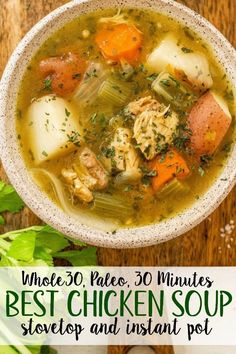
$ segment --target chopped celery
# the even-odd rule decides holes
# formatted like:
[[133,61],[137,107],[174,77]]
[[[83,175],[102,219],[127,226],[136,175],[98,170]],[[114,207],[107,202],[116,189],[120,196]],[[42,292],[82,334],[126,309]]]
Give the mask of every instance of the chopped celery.
[[190,189],[189,186],[185,183],[180,181],[176,178],[175,178],[168,183],[158,192],[157,196],[159,199],[163,199],[168,197],[171,195],[173,196],[182,194],[180,195],[184,196],[185,195],[189,192]]
[[140,181],[141,177],[141,174],[139,168],[134,167],[134,168],[127,169],[127,170],[120,173],[115,177],[114,182],[116,187],[124,187],[124,185],[132,184],[130,185],[136,184]]
[[121,221],[128,218],[132,216],[133,212],[133,209],[131,204],[126,200],[122,198],[103,193],[94,193],[94,198],[93,211],[101,215],[105,218],[111,218],[121,220]]
[[192,91],[186,87],[178,80],[172,75],[167,72],[163,72],[158,75],[158,76],[152,85],[152,89],[159,95],[165,99],[167,101],[177,108],[185,107],[184,108],[191,106],[195,101],[197,97],[196,96]]
[[104,81],[100,87],[98,94],[98,98],[102,99],[108,103],[112,104],[116,106],[122,106],[127,100],[131,92],[131,90],[126,83],[122,82],[112,79],[108,79]]
[[107,79],[108,75],[108,71],[102,64],[94,62],[91,62],[84,76],[82,81],[75,92],[72,99],[80,105],[82,104],[84,105],[91,104],[96,98],[100,87],[103,81]]

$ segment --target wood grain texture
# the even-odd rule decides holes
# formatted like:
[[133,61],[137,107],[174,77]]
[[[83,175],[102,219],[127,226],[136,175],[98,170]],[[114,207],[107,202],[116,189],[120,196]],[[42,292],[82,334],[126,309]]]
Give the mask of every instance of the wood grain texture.
[[[233,241],[230,249],[227,246],[224,239],[220,237],[220,229],[232,219],[236,221],[236,199],[235,197],[236,189],[234,189],[227,198],[213,214],[198,226],[191,231],[169,242],[153,247],[131,250],[120,250],[104,249],[100,248],[98,251],[100,264],[108,266],[134,265],[153,266],[211,266],[215,265],[222,266],[226,265],[230,266],[236,265],[236,246]],[[0,0],[0,74],[1,74],[10,55],[19,41],[30,28],[39,20],[51,11],[61,5],[68,1],[63,0]],[[188,6],[201,14],[216,26],[228,39],[236,47],[236,0],[181,0],[180,2]],[[41,222],[27,207],[22,212],[16,215],[6,215],[6,226],[1,228],[0,232],[18,228],[26,227]],[[120,354],[125,352],[125,347],[110,347],[109,354]],[[157,354],[172,354],[172,347],[162,347],[157,349]],[[0,178],[7,180],[6,176],[2,167],[0,169]]]
[[[129,350],[133,347],[129,346],[110,346],[108,349],[108,354],[129,354]],[[173,347],[169,346],[151,346],[151,347],[153,350],[153,354],[174,354]]]

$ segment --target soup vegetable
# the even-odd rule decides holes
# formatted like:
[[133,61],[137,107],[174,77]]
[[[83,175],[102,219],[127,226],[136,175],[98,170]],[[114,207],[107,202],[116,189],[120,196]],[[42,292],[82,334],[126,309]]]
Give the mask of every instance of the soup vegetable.
[[26,70],[19,94],[16,120],[19,140],[26,163],[34,179],[49,196],[68,213],[78,217],[83,213],[120,227],[138,226],[160,221],[182,211],[202,195],[218,175],[227,157],[234,138],[234,98],[231,85],[221,66],[217,62],[209,46],[193,31],[169,17],[146,10],[128,8],[120,10],[108,9],[84,15],[63,27],[43,44]]

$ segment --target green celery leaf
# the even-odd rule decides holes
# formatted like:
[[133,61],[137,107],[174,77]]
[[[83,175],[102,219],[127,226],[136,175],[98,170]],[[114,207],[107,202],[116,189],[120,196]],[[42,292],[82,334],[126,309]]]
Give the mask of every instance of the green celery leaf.
[[34,260],[33,258],[30,262],[19,261],[13,258],[5,256],[1,256],[0,263],[0,267],[17,267],[15,266],[22,267],[47,267],[48,265],[45,261],[38,259]]
[[56,354],[57,352],[58,351],[48,346],[45,346],[45,345],[41,347],[41,349],[40,354]]
[[0,215],[0,225],[4,225],[5,223],[5,221],[2,215]]
[[3,354],[18,354],[19,352],[15,350],[16,349],[12,346],[0,346],[0,353]]
[[36,247],[42,247],[48,249],[49,249],[53,252],[57,252],[69,246],[69,241],[65,238],[63,234],[58,231],[47,225],[43,226],[42,226],[41,230],[37,233],[36,243]]
[[9,185],[7,185],[2,181],[0,179],[0,212],[7,211],[13,212],[17,212],[21,210],[24,205],[23,201],[21,199],[18,195],[13,187]]
[[46,262],[40,259],[32,259],[32,260],[27,262],[21,261],[19,261],[21,267],[46,267],[49,265]]
[[32,354],[41,354],[41,346],[27,346],[27,350],[28,348]]
[[69,238],[69,239],[74,245],[83,247],[87,246],[87,244],[79,240]]
[[53,259],[51,255],[42,247],[36,247],[34,253],[34,258],[37,260],[38,259],[42,260],[46,262],[48,266],[53,266]]
[[29,231],[23,233],[16,237],[14,241],[12,243],[7,253],[7,256],[17,259],[17,260],[26,261],[26,262],[32,260],[34,254],[36,237],[36,233],[33,231]]
[[14,266],[12,267],[16,266],[20,266],[19,262],[13,258],[5,256],[2,255],[1,258],[0,263],[0,267],[9,267]]
[[73,266],[92,266],[97,264],[97,262],[96,247],[88,247],[81,250],[75,250],[60,252],[53,254],[53,257],[58,258],[65,259],[70,262]]
[[68,236],[69,237],[66,236],[68,240],[74,244],[74,245],[83,247],[87,246],[87,244],[77,239],[74,239]]

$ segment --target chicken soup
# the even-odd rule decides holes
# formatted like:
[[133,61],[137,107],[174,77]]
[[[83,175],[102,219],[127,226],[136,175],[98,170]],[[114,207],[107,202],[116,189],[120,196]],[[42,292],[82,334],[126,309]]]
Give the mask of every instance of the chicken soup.
[[226,74],[215,58],[209,45],[189,28],[170,18],[155,12],[140,9],[126,8],[121,10],[109,9],[82,15],[58,31],[42,45],[26,70],[19,93],[16,119],[19,141],[26,164],[33,178],[43,191],[68,214],[79,217],[80,213],[84,212],[108,222],[112,220],[117,227],[130,227],[159,222],[181,212],[202,195],[215,180],[225,162],[234,139],[234,97],[231,85]]

